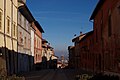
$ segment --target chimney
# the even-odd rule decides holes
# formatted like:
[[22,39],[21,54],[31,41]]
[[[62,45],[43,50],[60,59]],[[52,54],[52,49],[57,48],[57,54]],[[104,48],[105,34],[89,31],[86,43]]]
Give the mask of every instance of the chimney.
[[82,35],[82,32],[80,32],[80,35]]

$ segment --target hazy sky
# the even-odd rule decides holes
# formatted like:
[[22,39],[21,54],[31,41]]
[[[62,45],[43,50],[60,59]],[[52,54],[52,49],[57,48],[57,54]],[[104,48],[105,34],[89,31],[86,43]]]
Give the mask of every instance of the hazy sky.
[[55,50],[55,54],[58,56],[64,55],[68,55],[68,49],[67,51],[68,46],[73,45],[72,41],[70,41],[74,38],[74,34],[79,35],[80,31],[84,32],[83,33],[91,31],[93,29],[92,22],[89,21],[89,19],[96,5],[99,0],[27,0],[27,5],[29,9],[33,15],[36,20],[40,23],[45,32],[44,34],[43,32],[43,38],[44,38],[49,41],[51,45],[54,49]]

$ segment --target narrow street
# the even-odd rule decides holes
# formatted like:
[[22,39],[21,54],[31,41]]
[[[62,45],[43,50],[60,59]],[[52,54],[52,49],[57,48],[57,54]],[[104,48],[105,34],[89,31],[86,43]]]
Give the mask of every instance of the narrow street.
[[48,69],[44,70],[36,71],[28,73],[21,75],[25,77],[25,80],[74,80],[74,76],[72,72],[72,70],[66,71],[67,70],[57,69],[58,70],[51,69]]

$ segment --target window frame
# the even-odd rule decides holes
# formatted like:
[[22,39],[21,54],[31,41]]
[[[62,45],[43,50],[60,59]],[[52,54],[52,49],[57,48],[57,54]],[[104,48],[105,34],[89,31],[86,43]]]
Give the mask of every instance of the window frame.
[[13,22],[13,32],[14,38],[16,35],[16,24],[17,23]]
[[27,41],[27,37],[25,35],[24,39],[24,43],[26,49]]
[[[10,18],[11,17],[7,16],[7,33],[10,34]],[[9,23],[8,24],[8,22],[9,22]]]

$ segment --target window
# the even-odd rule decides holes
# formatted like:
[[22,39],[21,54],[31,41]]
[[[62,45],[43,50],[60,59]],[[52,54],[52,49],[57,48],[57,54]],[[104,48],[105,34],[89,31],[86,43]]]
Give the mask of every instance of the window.
[[19,39],[20,37],[20,43],[22,44],[23,43],[22,32],[19,32],[20,36]]
[[38,49],[39,47],[39,40],[38,38],[38,44],[37,42],[38,45]]
[[14,22],[13,27],[13,35],[16,36],[16,26]]
[[96,42],[98,42],[97,30],[96,28]]
[[101,30],[101,41],[103,37],[103,32],[102,34],[103,30],[103,9],[101,12],[102,16],[101,17],[101,24],[100,22]]
[[101,18],[100,28],[101,26],[101,39],[102,41],[103,33],[102,35],[103,29],[103,20]]
[[112,33],[112,30],[111,25],[112,27],[111,20],[111,11],[109,9],[109,13],[107,14],[109,14],[108,19],[108,36],[110,37]]
[[30,37],[28,40],[28,48],[30,48]]
[[26,48],[26,37],[24,37],[24,44]]
[[37,58],[38,58],[36,53],[36,60],[37,62]]
[[2,28],[2,11],[0,11],[0,31]]
[[118,7],[119,15],[120,13],[120,4]]
[[24,17],[24,27],[26,30],[26,19]]
[[7,21],[7,32],[9,35],[10,31],[10,18],[8,16]]
[[37,49],[38,47],[38,38],[37,40]]
[[36,36],[34,39],[34,44],[36,48]]

